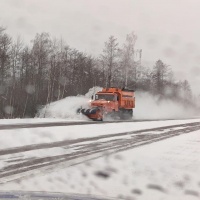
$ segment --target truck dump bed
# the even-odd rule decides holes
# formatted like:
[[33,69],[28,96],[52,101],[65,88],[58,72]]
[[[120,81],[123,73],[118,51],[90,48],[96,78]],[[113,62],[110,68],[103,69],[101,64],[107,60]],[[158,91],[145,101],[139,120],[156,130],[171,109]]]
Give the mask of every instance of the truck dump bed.
[[116,93],[118,95],[119,107],[119,108],[130,109],[135,108],[135,101],[134,90],[125,89],[113,88],[105,88],[100,92],[105,93]]

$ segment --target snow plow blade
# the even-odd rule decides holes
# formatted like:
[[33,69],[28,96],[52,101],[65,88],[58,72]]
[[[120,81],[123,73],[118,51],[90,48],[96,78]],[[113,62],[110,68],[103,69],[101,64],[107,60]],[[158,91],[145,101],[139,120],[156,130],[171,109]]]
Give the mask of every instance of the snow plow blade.
[[96,108],[84,109],[80,108],[82,109],[78,109],[78,113],[82,113],[83,114],[89,118],[93,120],[98,120],[102,121],[103,118],[101,109],[100,108]]

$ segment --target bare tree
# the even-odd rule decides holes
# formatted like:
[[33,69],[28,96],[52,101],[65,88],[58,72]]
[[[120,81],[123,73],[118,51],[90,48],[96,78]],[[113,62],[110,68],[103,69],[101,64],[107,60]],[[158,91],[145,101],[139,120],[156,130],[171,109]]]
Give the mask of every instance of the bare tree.
[[117,40],[114,36],[110,36],[107,42],[105,42],[105,46],[103,50],[103,54],[101,56],[102,63],[105,68],[106,74],[106,86],[110,88],[114,80],[114,73],[117,67],[117,60],[119,56],[119,50]]
[[[137,76],[136,73],[136,65],[134,65],[134,59],[135,49],[135,45],[137,38],[137,36],[132,32],[126,36],[126,40],[120,53],[121,53],[121,67],[123,79],[124,81],[123,86],[126,87],[128,86],[128,80],[132,78],[134,77],[130,77],[130,74],[135,77]],[[133,73],[128,73],[131,72]]]
[[1,26],[0,31],[0,85],[2,85],[4,83],[6,75],[7,75],[8,72],[9,74],[9,65],[10,59],[9,61],[10,53],[11,43],[11,39],[5,32],[4,34],[4,30]]
[[166,83],[168,78],[169,78],[170,72],[170,71],[169,67],[160,60],[158,60],[155,65],[152,72],[153,88],[154,92],[158,93],[159,94],[164,94],[165,90],[164,92],[165,87],[164,89],[165,83]]
[[185,79],[182,83],[182,87],[183,95],[184,99],[189,100],[191,100],[192,94],[190,85],[188,81],[186,80]]
[[47,77],[49,66],[49,61],[51,41],[48,33],[40,33],[42,34],[37,34],[34,40],[33,39],[32,55],[34,59],[34,64],[36,72],[35,84],[36,90],[36,98],[39,104],[42,99],[46,99],[44,95],[45,94],[43,90],[45,85],[44,86],[45,81],[44,81]]
[[10,58],[11,64],[10,62],[12,69],[12,76],[14,82],[16,78],[16,73],[19,74],[19,70],[21,62],[21,52],[23,47],[23,43],[20,37],[18,36],[16,41],[13,42],[11,46]]

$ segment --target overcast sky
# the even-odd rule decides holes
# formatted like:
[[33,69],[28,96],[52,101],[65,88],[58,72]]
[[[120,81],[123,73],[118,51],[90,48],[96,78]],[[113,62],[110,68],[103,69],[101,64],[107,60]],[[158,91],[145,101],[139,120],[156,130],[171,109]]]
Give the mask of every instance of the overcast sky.
[[36,33],[49,32],[51,36],[62,37],[72,47],[76,48],[81,51],[94,55],[101,53],[104,43],[110,35],[114,35],[118,40],[120,44],[124,41],[127,34],[133,31],[137,34],[138,38],[136,47],[143,50],[142,61],[145,66],[152,66],[156,60],[161,59],[175,71],[176,77],[182,80],[186,78],[190,81],[193,90],[196,94],[200,94],[200,25],[199,21],[200,17],[200,0],[0,0],[0,25],[7,27],[7,32],[15,38],[19,35],[27,42],[34,38]]

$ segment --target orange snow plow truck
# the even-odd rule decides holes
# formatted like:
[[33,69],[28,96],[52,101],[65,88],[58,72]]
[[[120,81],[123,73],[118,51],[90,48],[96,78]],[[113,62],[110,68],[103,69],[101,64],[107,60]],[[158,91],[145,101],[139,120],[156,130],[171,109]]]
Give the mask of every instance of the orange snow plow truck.
[[79,109],[79,113],[81,113],[85,115],[89,118],[93,120],[99,120],[103,121],[103,120],[111,118],[114,119],[120,119],[125,120],[132,119],[133,113],[133,108],[135,108],[135,102],[134,91],[132,90],[126,89],[122,89],[111,87],[113,88],[103,88],[102,91],[97,92],[93,97],[92,95],[92,99],[90,103],[90,108],[86,109]]

